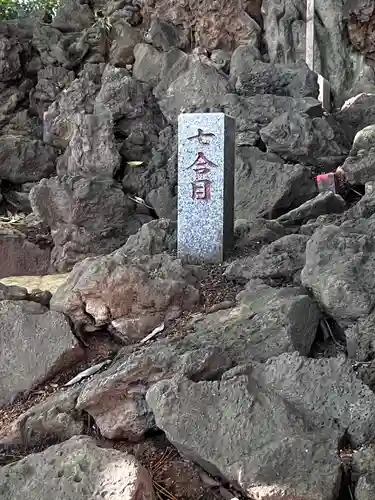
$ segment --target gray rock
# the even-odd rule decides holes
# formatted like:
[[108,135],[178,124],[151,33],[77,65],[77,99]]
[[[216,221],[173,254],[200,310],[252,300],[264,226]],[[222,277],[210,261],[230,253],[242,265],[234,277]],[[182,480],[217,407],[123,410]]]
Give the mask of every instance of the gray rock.
[[231,70],[231,77],[235,84],[235,89],[240,95],[251,96],[258,94],[273,94],[281,96],[300,97],[312,97],[317,98],[319,94],[319,90],[316,73],[310,70],[304,62],[294,65],[287,66],[281,65],[276,65],[259,61],[254,58],[251,65],[247,64],[235,68]]
[[30,81],[25,80],[18,86],[0,86],[0,110],[1,124],[3,119],[5,120],[7,114],[15,112],[17,108],[24,99],[31,89]]
[[20,231],[0,226],[0,252],[1,256],[0,265],[0,278],[11,276],[40,275],[48,274],[51,251],[51,247],[45,246],[41,247],[34,243],[27,240],[26,236]]
[[245,78],[245,81],[247,75],[252,73],[252,67],[256,62],[261,60],[261,55],[259,50],[256,44],[251,43],[247,43],[239,46],[234,50],[230,62],[230,75],[232,83],[236,83],[237,78]]
[[123,247],[123,251],[127,256],[136,255],[140,256],[145,255],[153,255],[165,252],[170,252],[176,250],[176,231],[177,227],[175,223],[167,219],[159,219],[143,225],[139,231],[135,235],[131,235]]
[[301,275],[303,285],[310,289],[319,303],[323,306],[326,312],[332,316],[338,321],[354,321],[369,314],[375,305],[374,284],[374,263],[375,255],[374,220],[361,219],[357,222],[348,222],[339,227],[332,225],[326,226],[316,231],[308,242],[306,250],[306,263]]
[[157,144],[158,136],[162,123],[161,114],[157,107],[149,85],[141,82],[132,77],[126,69],[107,65],[102,78],[102,86],[96,98],[95,107],[98,113],[102,112],[103,107],[110,111],[116,123],[115,131],[119,137],[124,139],[120,148],[120,153],[126,161],[132,160],[136,161],[145,160],[150,156],[152,148]]
[[0,301],[0,342],[1,346],[0,353],[0,405],[4,405],[10,402],[19,394],[30,389],[36,384],[43,381],[53,371],[63,355],[73,347],[73,338],[68,322],[62,314],[51,311],[37,303],[25,301],[5,301]]
[[85,430],[85,424],[83,415],[76,408],[76,404],[80,389],[78,388],[73,388],[68,390],[58,392],[48,397],[45,401],[30,408],[14,421],[10,432],[12,437],[11,443],[14,445],[22,444],[28,448],[40,445],[40,443],[45,442],[52,438],[61,441],[65,441],[74,436],[83,434]]
[[110,112],[105,109],[100,113],[94,114],[86,114],[82,113],[76,114],[71,117],[71,127],[73,131],[71,137],[69,144],[63,156],[59,158],[57,166],[57,175],[61,178],[67,175],[71,177],[78,176],[91,178],[100,177],[111,179],[120,166],[121,159],[115,141],[112,116]]
[[31,214],[31,207],[29,199],[29,193],[25,192],[12,190],[13,191],[7,191],[4,195],[4,199],[8,205],[12,207],[16,212],[26,214]]
[[43,178],[51,175],[55,171],[56,152],[51,146],[45,145],[42,141],[18,135],[5,135],[0,138],[0,179],[19,184],[27,182],[39,181]]
[[100,89],[102,68],[101,65],[89,65],[80,73],[79,78],[75,79],[69,87],[63,90],[59,97],[58,101],[53,102],[45,113],[44,118],[43,137],[45,142],[61,148],[67,147],[73,131],[71,125],[72,116],[83,111],[91,115],[94,111],[94,104],[96,95]]
[[139,113],[143,111],[142,107],[144,104],[144,98],[143,93],[147,87],[133,79],[129,72],[124,68],[117,68],[107,64],[102,76],[102,85],[99,93],[96,98],[96,103],[105,106],[112,114],[114,119],[116,120],[124,116],[131,115],[135,116]]
[[[358,53],[348,41],[348,33],[341,27],[348,24],[344,17],[343,3],[333,0],[317,0],[315,4],[315,14],[321,21],[315,25],[316,40],[315,61],[315,68],[329,81],[332,91],[336,106],[341,106],[346,99],[361,92],[374,91],[373,70],[366,62],[364,56]],[[262,4],[265,38],[271,63],[291,64],[305,58],[305,44],[304,35],[306,28],[303,14],[303,9],[299,0],[281,0],[277,4],[271,0],[264,0]]]
[[179,308],[180,312],[191,309],[199,300],[200,296],[197,269],[182,265],[181,261],[166,254],[133,257],[128,255],[123,247],[109,255],[88,259],[76,265],[66,281],[53,296],[50,306],[52,310],[64,312],[75,320],[96,328],[111,325],[119,332],[127,343],[133,343],[141,339],[162,323],[171,311]]
[[341,196],[330,192],[318,194],[315,198],[307,201],[303,204],[278,218],[277,222],[285,226],[298,224],[302,224],[311,219],[315,219],[321,215],[335,213],[341,213],[345,211],[347,207],[346,203]]
[[54,269],[63,272],[71,269],[75,263],[89,256],[105,254],[111,252],[125,243],[129,235],[133,234],[141,227],[143,222],[148,222],[151,218],[147,216],[138,216],[134,211],[134,203],[125,196],[119,185],[109,178],[98,178],[94,179],[79,177],[60,179],[53,177],[49,179],[44,179],[30,191],[30,201],[34,212],[52,231],[54,246],[51,257],[51,263]]
[[9,300],[13,301],[18,300],[27,300],[28,296],[28,292],[26,288],[20,287],[15,285],[9,286],[3,285],[5,284],[0,283],[0,300]]
[[[82,64],[84,59],[89,56],[92,43],[97,43],[101,38],[95,26],[82,32],[76,32],[64,33],[48,24],[41,24],[36,26],[33,35],[33,45],[39,53],[42,62],[44,66],[53,65],[60,65],[68,69],[73,69]],[[94,40],[90,39],[90,35],[93,35],[95,32]]]
[[221,50],[216,50],[212,52],[210,59],[214,66],[219,70],[221,70],[227,73],[229,69],[231,62],[231,54],[228,52]]
[[307,295],[305,290],[291,287],[280,289],[272,288],[253,280],[248,283],[245,290],[238,295],[239,305],[228,311],[219,311],[198,319],[191,324],[192,332],[186,339],[190,343],[195,342],[197,346],[203,342],[215,345],[219,342],[222,347],[229,355],[235,364],[245,363],[248,358],[261,362],[285,352],[292,352],[297,350],[303,355],[308,355],[315,338],[321,314],[315,302]]
[[292,208],[297,207],[317,194],[317,187],[310,168],[301,165],[285,164],[279,156],[269,153],[263,153],[259,149],[251,147],[242,147],[237,150],[237,157],[235,175],[235,218],[253,220],[258,217],[275,218]]
[[362,447],[353,454],[352,473],[353,481],[357,483],[355,489],[355,498],[358,500],[370,500],[374,498],[375,490],[375,465],[374,461],[375,453],[375,448],[373,444],[369,444],[369,445]]
[[134,51],[135,63],[134,61],[133,72],[134,77],[143,82],[146,82],[155,87],[159,82],[163,64],[164,54],[155,48],[145,43],[140,43],[135,46]]
[[[151,157],[149,161],[140,167],[133,167],[126,168],[123,179],[123,185],[126,192],[131,192],[144,199],[148,205],[152,206],[159,217],[176,220],[176,212],[177,204],[176,197],[177,175],[177,137],[172,127],[168,126],[160,131],[159,136],[151,152]],[[138,171],[136,176],[134,172],[135,168]]]
[[350,344],[351,350],[348,349],[348,356],[352,359],[362,362],[368,362],[373,360],[375,349],[375,336],[374,332],[375,322],[375,316],[373,312],[368,316],[360,320],[355,324],[348,328],[345,332],[348,344]]
[[180,48],[184,46],[187,42],[186,38],[182,36],[182,34],[178,28],[172,24],[161,20],[154,17],[151,21],[149,29],[144,37],[146,42],[152,44],[155,48],[163,51],[167,51],[175,47]]
[[257,95],[250,97],[245,97],[234,94],[228,94],[223,97],[222,101],[223,111],[236,119],[236,142],[238,146],[257,146],[260,140],[260,130],[270,124],[275,117],[287,112],[296,113],[305,113],[312,118],[315,117],[321,117],[323,113],[321,104],[318,100],[311,98],[293,98],[285,96],[267,95]]
[[187,71],[190,59],[188,55],[180,49],[174,48],[165,53],[162,60],[162,66],[160,72],[160,81],[156,87],[153,90],[154,95],[158,100],[164,98],[169,86],[181,75]]
[[352,147],[349,155],[354,157],[360,154],[364,154],[375,146],[375,124],[372,124],[360,129],[355,136],[353,142]]
[[113,40],[110,48],[109,57],[109,61],[112,66],[124,67],[128,64],[133,64],[134,60],[134,48],[141,40],[141,35],[140,30],[130,25],[125,19],[120,19],[112,24]]
[[234,230],[235,246],[240,249],[247,248],[254,248],[254,250],[258,249],[262,246],[273,242],[287,234],[287,230],[282,225],[275,221],[260,218],[253,221],[249,221],[244,219],[237,219],[234,224]]
[[91,27],[95,22],[95,17],[93,12],[88,4],[81,3],[77,0],[68,0],[61,4],[57,9],[52,21],[52,26],[57,29],[63,32],[78,32]]
[[268,151],[273,152],[278,154],[287,161],[295,162],[329,168],[340,166],[349,152],[350,144],[343,132],[333,120],[322,117],[311,118],[301,113],[291,112],[278,116],[268,125],[260,130],[260,134],[262,141],[266,144]]
[[263,248],[257,256],[241,258],[234,261],[228,266],[224,274],[229,279],[242,282],[257,278],[263,279],[280,280],[287,282],[292,282],[295,275],[300,272],[305,263],[305,249],[309,236],[297,235],[293,235],[284,236]]
[[95,420],[103,436],[112,439],[141,439],[146,431],[153,429],[155,425],[152,413],[145,401],[147,389],[160,380],[185,377],[196,382],[200,380],[212,380],[220,377],[222,373],[237,364],[246,363],[251,359],[263,361],[274,355],[297,349],[303,354],[308,354],[315,337],[321,315],[315,303],[301,290],[292,288],[279,290],[252,282],[249,290],[244,294],[240,305],[228,311],[219,311],[205,316],[199,315],[187,325],[187,335],[180,339],[164,339],[138,349],[126,347],[115,362],[104,372],[85,384],[79,397],[77,408],[88,412]]
[[18,79],[21,75],[21,62],[20,55],[21,57],[22,48],[18,41],[14,39],[10,39],[0,34],[0,82],[6,82]]
[[348,157],[342,167],[345,173],[346,179],[350,184],[364,184],[373,180],[375,173],[375,164],[373,158],[375,147],[375,125],[373,124],[358,131],[354,138],[352,148]]
[[213,67],[200,62],[196,62],[190,65],[187,71],[179,75],[169,86],[164,98],[159,101],[159,105],[163,113],[169,122],[173,122],[184,109],[187,112],[195,108],[209,107],[219,105],[223,95],[230,91],[230,85],[225,75],[219,72]]
[[336,436],[319,432],[309,433],[302,418],[271,389],[259,387],[250,373],[219,382],[200,382],[165,380],[153,386],[147,393],[147,402],[154,412],[157,424],[166,434],[169,440],[186,456],[197,462],[211,474],[223,476],[230,482],[238,485],[248,496],[263,500],[271,498],[298,498],[302,500],[333,500],[337,495],[340,478],[339,463],[335,453]]
[[262,364],[252,365],[252,374],[260,386],[272,388],[284,401],[295,409],[313,429],[324,429],[333,434],[338,433],[343,436],[346,430],[350,436],[353,446],[360,446],[369,441],[373,440],[375,433],[375,395],[358,377],[345,357],[324,359],[310,359],[294,354],[283,354]]
[[145,400],[145,396],[148,388],[160,380],[185,376],[194,380],[202,380],[215,378],[231,367],[231,362],[220,347],[192,345],[162,341],[143,347],[141,351],[126,348],[118,360],[104,372],[85,384],[81,391],[77,403],[77,409],[85,411],[92,415],[100,429],[101,434],[110,439],[129,439],[135,441],[141,440],[147,431],[156,428],[153,415]]
[[30,94],[30,109],[39,115],[42,120],[44,113],[48,108],[53,102],[59,98],[60,93],[71,85],[74,80],[74,72],[61,67],[49,66],[38,71],[38,81],[35,87]]
[[124,500],[153,500],[154,496],[151,478],[145,468],[138,464],[134,457],[120,451],[98,447],[93,439],[85,436],[76,436],[64,443],[53,446],[41,453],[33,454],[16,463],[0,468],[0,493],[3,500],[10,500],[16,497],[20,500],[35,498],[46,500],[52,496],[58,500],[65,500],[89,499],[101,496],[105,500],[120,497]]
[[334,114],[336,120],[343,126],[350,126],[353,130],[353,139],[355,134],[365,127],[375,123],[375,94],[369,93],[362,93],[355,96],[345,102],[339,111]]
[[363,476],[359,478],[358,482],[355,488],[355,496],[356,500],[373,500],[375,493],[375,474],[369,474]]

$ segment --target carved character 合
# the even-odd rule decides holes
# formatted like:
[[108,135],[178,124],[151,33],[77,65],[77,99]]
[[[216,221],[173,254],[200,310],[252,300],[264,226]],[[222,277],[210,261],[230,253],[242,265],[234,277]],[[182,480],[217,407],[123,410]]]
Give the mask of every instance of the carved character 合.
[[203,152],[198,152],[197,158],[188,168],[188,169],[192,169],[197,173],[195,174],[201,175],[209,173],[211,168],[217,167],[217,165],[206,158]]

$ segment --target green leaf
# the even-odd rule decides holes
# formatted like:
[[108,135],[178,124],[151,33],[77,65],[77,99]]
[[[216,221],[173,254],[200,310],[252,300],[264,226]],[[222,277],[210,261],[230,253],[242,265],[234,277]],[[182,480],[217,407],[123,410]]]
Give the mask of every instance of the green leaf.
[[128,161],[127,164],[129,166],[134,167],[143,165],[144,162],[142,161]]

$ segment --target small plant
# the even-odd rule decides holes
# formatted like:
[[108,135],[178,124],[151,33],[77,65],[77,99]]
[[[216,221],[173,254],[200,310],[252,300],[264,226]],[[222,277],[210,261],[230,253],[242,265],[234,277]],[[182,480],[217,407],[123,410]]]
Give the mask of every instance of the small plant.
[[0,20],[8,20],[27,17],[36,12],[45,11],[53,16],[55,14],[58,7],[60,3],[60,0],[0,0]]
[[101,10],[98,10],[94,12],[95,20],[93,27],[95,27],[102,31],[103,31],[107,34],[109,34],[112,28],[112,24],[111,20],[109,16],[104,16]]

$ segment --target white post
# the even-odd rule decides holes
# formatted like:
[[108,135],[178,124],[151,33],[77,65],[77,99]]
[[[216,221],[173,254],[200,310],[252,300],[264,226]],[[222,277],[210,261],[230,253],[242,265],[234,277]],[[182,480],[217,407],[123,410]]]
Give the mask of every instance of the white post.
[[306,62],[310,69],[314,72],[314,16],[315,18],[314,8],[315,0],[306,0],[307,4],[306,5],[306,37],[305,58]]
[[[306,35],[305,58],[306,63],[313,72],[314,70],[314,52],[315,34],[314,30],[315,10],[315,0],[306,0]],[[319,100],[322,104],[323,108],[329,113],[331,109],[330,87],[329,83],[322,75],[318,74],[319,94]]]

